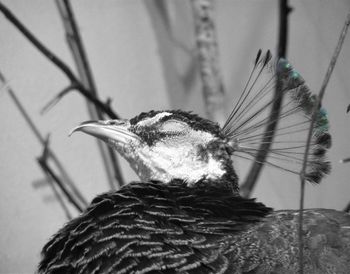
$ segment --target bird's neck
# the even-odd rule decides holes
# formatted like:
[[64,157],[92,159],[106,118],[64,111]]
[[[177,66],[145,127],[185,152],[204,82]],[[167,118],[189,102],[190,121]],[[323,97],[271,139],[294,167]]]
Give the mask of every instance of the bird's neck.
[[240,195],[239,194],[238,178],[232,166],[232,163],[230,162],[222,166],[222,173],[218,176],[214,177],[209,175],[200,168],[198,170],[192,169],[188,169],[181,172],[171,172],[175,170],[165,169],[155,165],[154,166],[150,165],[144,166],[144,164],[148,162],[143,161],[138,163],[137,167],[133,167],[136,172],[139,176],[141,180],[146,181],[159,181],[165,184],[172,184],[175,182],[181,182],[191,188],[201,187],[212,188],[236,195]]
[[[222,176],[219,177],[214,179],[206,177],[204,177],[197,181],[193,184],[186,184],[190,187],[197,188],[204,188],[228,193],[234,196],[239,196],[239,193],[238,178],[235,172],[232,167],[233,166],[227,165],[229,166],[225,167],[225,171]],[[175,178],[169,183],[184,181],[180,178]]]
[[204,216],[221,219],[222,218],[230,219],[233,222],[228,222],[229,229],[235,229],[238,223],[245,224],[253,223],[260,220],[271,212],[271,208],[266,207],[264,204],[256,202],[254,199],[249,199],[241,197],[237,194],[233,194],[221,187],[214,185],[209,185],[203,181],[200,185],[193,187],[189,187],[183,180],[174,180],[167,184],[155,181],[151,182],[133,182],[125,186],[117,193],[116,197],[120,197],[120,194],[125,194],[125,196],[137,198],[143,206],[152,205],[152,209],[159,203],[159,210],[168,209],[170,203],[180,212],[186,213],[189,216]]
[[234,170],[231,157],[224,142],[214,141],[202,148],[201,146],[194,146],[191,144],[179,146],[178,150],[161,143],[156,145],[156,149],[147,147],[134,151],[128,151],[124,156],[138,175],[142,181],[160,181],[167,184],[174,180],[179,180],[184,182],[189,186],[195,187],[199,185],[214,186],[234,194],[239,194],[238,178]]

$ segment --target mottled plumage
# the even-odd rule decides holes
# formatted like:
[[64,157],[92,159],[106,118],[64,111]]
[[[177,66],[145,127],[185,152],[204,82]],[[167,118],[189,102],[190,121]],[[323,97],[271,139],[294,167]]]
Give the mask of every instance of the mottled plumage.
[[105,194],[95,198],[91,205],[83,215],[72,222],[66,227],[43,248],[47,258],[41,263],[41,268],[50,273],[74,273],[82,270],[87,273],[142,273],[152,270],[162,270],[166,273],[171,273],[175,271],[196,270],[200,269],[204,272],[219,273],[229,266],[228,257],[224,253],[230,249],[230,243],[234,241],[231,234],[244,230],[250,225],[262,219],[271,210],[260,203],[232,195],[221,189],[212,188],[204,181],[202,187],[194,188],[188,188],[182,181],[173,181],[168,186],[158,182],[138,183],[131,183],[117,192]]
[[[142,183],[138,182],[131,183],[117,192],[107,193],[95,198],[87,210],[79,217],[68,224],[53,237],[42,250],[45,256],[40,265],[40,271],[44,273],[220,273],[298,273],[298,211],[279,211],[269,214],[272,210],[251,199],[245,199],[220,189],[210,187],[210,182],[204,182],[200,188],[190,188],[180,181],[174,181],[167,185],[157,182]],[[304,233],[305,237],[305,273],[347,273],[350,268],[350,216],[333,210],[317,209],[305,211]]]

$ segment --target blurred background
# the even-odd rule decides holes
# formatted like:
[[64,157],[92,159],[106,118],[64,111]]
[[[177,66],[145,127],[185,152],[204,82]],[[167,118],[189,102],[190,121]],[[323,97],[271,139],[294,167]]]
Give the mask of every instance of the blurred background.
[[[201,83],[196,61],[193,16],[189,1],[131,0],[108,0],[102,1],[76,0],[71,2],[101,100],[112,99],[111,105],[121,117],[130,118],[143,111],[167,109],[182,109],[205,115]],[[38,142],[12,100],[6,88],[0,87],[0,176],[1,180],[0,197],[0,273],[33,273],[38,262],[40,250],[46,241],[67,221],[67,217],[54,194],[36,160],[42,153],[42,145]],[[85,198],[90,202],[93,197],[110,189],[98,146],[93,138],[78,134],[68,138],[68,132],[79,123],[90,119],[85,99],[76,92],[71,92],[45,115],[40,114],[40,109],[70,82],[65,76],[37,50],[0,14],[0,70],[43,135],[51,134],[50,145]],[[270,49],[275,54],[278,40],[278,0],[273,0],[216,0],[215,5],[215,15],[220,67],[226,92],[226,107],[228,113],[233,102],[244,86],[258,49]],[[330,1],[322,0],[296,1],[288,2],[293,9],[289,16],[288,59],[305,79],[312,91],[318,92],[345,19],[350,9],[350,2],[346,0]],[[347,37],[330,82],[323,103],[329,114],[333,144],[329,157],[332,163],[332,172],[319,186],[307,185],[305,207],[322,207],[342,210],[350,201],[350,164],[340,164],[339,160],[350,156],[350,114],[345,113],[350,100],[350,41]],[[2,2],[49,48],[61,58],[75,71],[75,64],[66,42],[63,24],[55,1],[39,0],[7,0]],[[265,167],[252,196],[276,209],[299,208],[299,177]],[[124,160],[120,159],[123,176],[126,182],[138,179]],[[242,179],[251,163],[235,159],[235,168]],[[72,215],[77,216],[78,212],[71,209]]]

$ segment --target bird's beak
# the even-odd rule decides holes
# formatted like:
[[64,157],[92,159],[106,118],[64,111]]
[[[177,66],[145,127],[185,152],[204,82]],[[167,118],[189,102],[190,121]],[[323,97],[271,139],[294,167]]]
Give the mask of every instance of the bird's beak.
[[109,141],[125,144],[140,138],[129,130],[129,122],[126,120],[109,120],[107,121],[87,121],[82,123],[78,126],[71,130],[69,136],[75,132],[80,131],[93,136],[106,142],[111,142]]

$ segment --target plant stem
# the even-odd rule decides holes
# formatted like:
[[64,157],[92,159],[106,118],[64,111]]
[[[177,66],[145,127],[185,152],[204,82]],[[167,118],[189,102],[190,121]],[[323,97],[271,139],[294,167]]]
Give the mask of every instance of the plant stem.
[[9,21],[30,41],[37,49],[55,65],[68,77],[72,85],[76,86],[76,90],[77,90],[86,98],[93,103],[108,115],[111,119],[117,119],[118,115],[111,109],[109,105],[102,102],[95,96],[88,91],[84,87],[77,78],[67,65],[52,52],[46,47],[25,27],[14,15],[7,7],[0,2],[0,10]]
[[47,172],[47,171],[42,168],[40,164],[39,165],[42,169],[47,178],[47,181],[51,188],[55,196],[62,208],[65,214],[67,219],[70,220],[72,219],[72,217],[63,199],[62,198],[61,194],[59,192],[56,188],[55,184],[51,177]]
[[[96,87],[86,53],[82,41],[76,22],[74,14],[69,1],[65,0],[56,0],[56,3],[64,24],[68,44],[75,61],[82,84],[88,91],[96,97],[98,97]],[[119,186],[124,184],[121,174],[121,170],[114,151],[106,145],[97,140],[97,143],[103,160],[110,187],[114,190],[118,188]],[[88,108],[91,119],[96,120],[103,120],[104,118],[99,108],[88,103]]]
[[222,80],[222,76],[219,67],[219,57],[216,33],[214,19],[214,5],[213,0],[192,0],[192,8],[194,16],[196,40],[197,44],[197,48],[201,79],[202,79],[203,93],[208,118],[219,123],[219,124],[223,125],[226,119],[224,108],[224,86]]
[[[249,172],[245,181],[241,187],[241,195],[244,197],[250,197],[251,194],[256,184],[263,167],[274,138],[275,131],[277,127],[278,122],[278,118],[280,114],[282,105],[283,93],[281,90],[281,86],[280,79],[279,75],[277,74],[276,86],[274,94],[275,99],[271,108],[271,112],[269,117],[269,121],[265,130],[263,138],[254,162]],[[279,30],[278,53],[278,59],[282,57],[285,58],[287,54],[288,30],[288,16],[291,10],[291,9],[288,5],[288,0],[280,0],[279,5]]]
[[46,161],[46,160],[41,157],[40,156],[37,160],[42,169],[53,179],[61,190],[65,195],[66,196],[68,201],[80,212],[84,211],[83,210],[83,209],[71,194],[69,191],[61,181],[59,178],[48,165]]
[[350,201],[347,206],[346,206],[344,210],[345,212],[349,212],[350,214]]
[[344,41],[345,39],[350,22],[350,12],[347,16],[336,47],[332,57],[325,76],[314,107],[308,133],[306,146],[304,154],[303,164],[302,169],[300,173],[300,193],[299,220],[299,267],[300,265],[299,273],[303,274],[303,250],[304,246],[303,239],[303,213],[304,207],[305,185],[306,180],[305,175],[308,159],[307,159],[310,148],[310,144],[315,121],[319,110],[320,109],[322,100],[331,75],[333,71]]
[[[63,166],[54,152],[49,148],[47,150],[48,157],[51,158],[58,169],[64,180],[68,185],[76,197],[85,208],[87,204],[85,199],[75,185]],[[35,136],[38,140],[41,145],[44,146],[46,142],[45,139],[38,129],[33,121],[16,95],[14,91],[9,87],[7,87],[10,96],[16,106],[19,110],[22,115]],[[0,79],[5,85],[6,80],[0,70]]]

